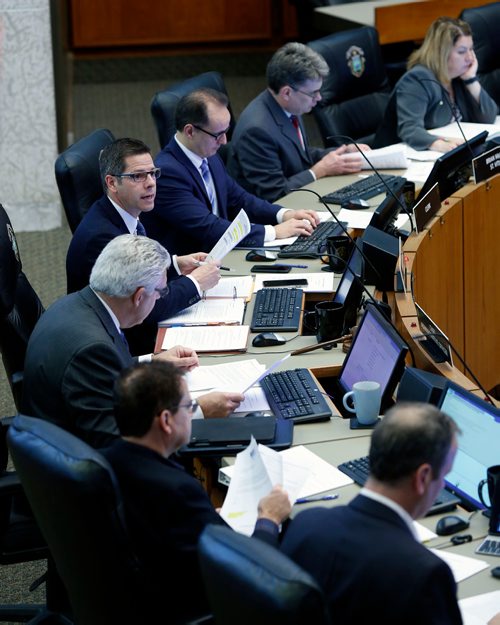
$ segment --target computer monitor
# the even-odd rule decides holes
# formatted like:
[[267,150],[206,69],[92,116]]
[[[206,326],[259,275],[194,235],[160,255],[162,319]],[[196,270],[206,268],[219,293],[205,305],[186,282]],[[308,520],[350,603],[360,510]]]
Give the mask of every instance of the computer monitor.
[[368,303],[355,335],[350,349],[344,361],[338,382],[342,395],[352,390],[353,384],[359,381],[366,380],[379,382],[381,387],[381,409],[385,410],[392,402],[392,395],[403,373],[405,360],[408,350],[408,346],[393,326],[373,304]]
[[462,187],[468,182],[471,175],[471,163],[472,159],[480,154],[484,144],[488,135],[488,131],[483,131],[471,139],[439,157],[435,162],[433,167],[428,177],[419,193],[419,197],[423,197],[433,186],[434,184],[438,183],[441,203],[457,190]]
[[397,235],[396,231],[395,222],[401,210],[404,210],[402,203],[406,208],[406,198],[403,192],[407,181],[402,177],[398,182],[392,186],[393,193],[387,193],[387,196],[375,210],[372,215],[369,225],[390,234]]
[[[478,485],[481,480],[486,477],[488,467],[499,464],[500,432],[500,410],[462,387],[448,380],[438,407],[452,418],[460,429],[458,436],[458,449],[452,469],[445,478],[446,488],[458,495],[468,509],[485,509],[478,496]],[[484,496],[487,502],[487,489],[484,489]]]
[[453,367],[452,351],[449,340],[447,336],[429,316],[415,300],[415,305],[417,313],[417,317],[422,334],[427,336],[417,339],[420,344],[433,360],[438,363],[443,362],[447,362]]
[[351,253],[332,301],[343,305],[345,310],[344,319],[344,331],[348,331],[352,327],[356,325],[357,316],[357,312],[361,302],[363,291],[362,279],[363,267],[362,256],[358,248],[354,246]]

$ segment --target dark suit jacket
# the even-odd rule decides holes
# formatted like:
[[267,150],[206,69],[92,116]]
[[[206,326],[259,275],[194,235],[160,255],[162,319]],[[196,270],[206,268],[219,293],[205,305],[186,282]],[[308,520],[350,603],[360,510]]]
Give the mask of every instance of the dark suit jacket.
[[[76,230],[71,240],[66,259],[67,287],[68,293],[79,290],[88,285],[91,271],[98,256],[107,243],[118,236],[129,232],[123,220],[105,194],[95,202],[83,218]],[[197,290],[192,280],[184,276],[179,276],[172,266],[168,273],[170,291],[167,297],[159,299],[147,319],[141,324],[125,331],[131,352],[136,355],[144,354],[153,351],[157,330],[157,322],[174,315],[181,310],[197,302],[200,298]]]
[[[123,497],[127,524],[138,556],[151,576],[153,588],[158,588],[159,601],[165,602],[165,613],[173,620],[180,619],[184,622],[209,611],[198,562],[197,544],[200,534],[208,524],[226,524],[215,510],[200,482],[185,472],[173,459],[166,459],[148,448],[119,439],[103,452],[115,471]],[[253,535],[271,544],[277,545],[277,536],[257,528]]]
[[300,119],[301,130],[306,149],[302,148],[298,135],[291,121],[267,89],[252,100],[240,115],[232,136],[228,168],[229,173],[248,191],[268,200],[273,201],[287,194],[293,189],[303,186],[315,180],[309,169],[330,150],[310,147],[307,142],[305,130]]
[[462,621],[456,598],[456,584],[447,564],[415,540],[399,515],[385,505],[360,495],[347,506],[329,508],[313,508],[296,516],[284,537],[281,549],[314,576],[326,593],[331,613],[335,618],[336,625],[347,625],[372,622],[375,616],[385,625],[460,625]]
[[172,253],[185,254],[194,251],[202,251],[209,252],[225,231],[240,209],[244,209],[253,225],[250,234],[241,242],[242,246],[261,246],[264,240],[264,224],[276,224],[276,215],[280,207],[272,205],[246,192],[227,174],[223,161],[217,154],[209,158],[208,162],[217,195],[219,216],[214,215],[200,174],[179,147],[174,138],[169,143],[155,158],[155,165],[161,168],[162,173],[157,182],[157,192],[154,210],[144,214],[141,220],[144,224],[150,236],[158,240]]
[[134,360],[107,311],[90,288],[86,287],[81,291],[63,297],[53,304],[40,318],[32,333],[28,345],[25,363],[23,389],[23,413],[50,421],[71,432],[94,446],[100,446],[119,435],[113,413],[113,387],[115,379],[122,369],[133,364]]

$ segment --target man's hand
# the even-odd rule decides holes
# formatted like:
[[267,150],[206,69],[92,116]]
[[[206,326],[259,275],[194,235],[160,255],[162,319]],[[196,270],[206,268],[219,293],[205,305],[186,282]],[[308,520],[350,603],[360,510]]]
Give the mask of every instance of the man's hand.
[[439,138],[430,145],[428,149],[437,151],[445,153],[450,151],[463,143],[463,139],[453,138]]
[[215,286],[220,281],[220,272],[219,265],[211,261],[193,270],[190,275],[197,281],[202,291],[206,291]]
[[190,348],[188,348],[181,346],[175,346],[171,348],[153,356],[153,359],[163,360],[171,362],[183,371],[190,371],[199,365],[199,360],[195,351]]
[[236,409],[244,399],[243,395],[239,393],[213,391],[209,393],[199,396],[197,400],[203,412],[204,418],[209,418],[226,417]]
[[265,518],[275,522],[278,525],[282,523],[290,514],[292,507],[287,493],[281,486],[276,485],[269,494],[260,500],[258,506],[258,518]]
[[313,232],[313,227],[308,219],[302,219],[288,218],[287,220],[280,224],[274,226],[276,234],[276,238],[279,239],[302,235],[308,236]]
[[177,256],[177,265],[182,275],[188,275],[199,267],[199,262],[204,262],[208,255],[202,251],[195,253],[183,256]]
[[287,221],[291,219],[301,219],[309,221],[313,228],[317,226],[320,222],[320,219],[316,211],[307,209],[305,210],[288,210],[284,213],[283,218],[283,222]]
[[317,179],[327,176],[355,173],[360,171],[363,160],[363,158],[353,145],[355,152],[351,150],[351,146],[344,145],[335,150],[327,153],[321,160],[314,164],[311,168]]

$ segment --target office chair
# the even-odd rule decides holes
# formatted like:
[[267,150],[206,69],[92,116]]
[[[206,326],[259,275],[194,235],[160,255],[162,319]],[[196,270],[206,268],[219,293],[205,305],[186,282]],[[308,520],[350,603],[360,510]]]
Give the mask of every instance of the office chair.
[[239,534],[227,527],[211,525],[205,529],[200,538],[198,549],[202,574],[211,608],[217,625],[255,625],[304,625],[310,623],[317,625],[327,625],[330,621],[325,599],[322,592],[312,577],[286,556],[262,541]]
[[311,48],[323,56],[329,67],[330,73],[325,79],[321,90],[322,100],[314,107],[313,112],[325,145],[339,145],[348,141],[344,139],[327,139],[332,136],[343,135],[351,137],[357,142],[371,144],[376,130],[382,119],[390,94],[390,84],[386,72],[376,29],[369,26],[340,32],[309,42]]
[[[162,602],[162,614],[153,613],[153,597],[149,597],[147,579],[131,547],[124,516],[122,500],[113,470],[101,454],[73,435],[46,421],[18,414],[10,426],[7,436],[11,455],[36,519],[47,542],[62,580],[67,590],[75,622],[81,625],[103,625],[164,622],[168,614],[168,606]],[[166,572],[164,601],[168,602],[168,585]]]
[[0,204],[0,350],[7,377],[17,410],[20,410],[23,374],[25,355],[29,338],[36,323],[44,310],[42,303],[22,270],[22,266],[15,234],[9,218],[4,208]]
[[481,84],[496,102],[500,109],[500,40],[498,36],[498,25],[500,21],[500,1],[481,6],[465,9],[460,13],[460,18],[469,24],[473,33],[474,48],[478,62],[478,76]]
[[103,194],[103,190],[100,177],[98,158],[101,150],[116,139],[108,129],[97,129],[70,146],[59,155],[55,162],[55,175],[63,206],[70,229],[73,233],[85,214],[94,202]]
[[[176,132],[175,123],[175,109],[180,98],[199,88],[211,88],[228,95],[222,75],[218,72],[214,71],[210,71],[193,77],[181,82],[175,83],[165,90],[156,93],[151,102],[151,111],[157,131],[159,142],[161,148],[165,147]],[[229,143],[235,124],[235,118],[229,103],[228,107],[231,117],[230,124],[230,128],[226,136]],[[227,152],[228,148],[226,143],[218,150],[225,163],[227,159]]]

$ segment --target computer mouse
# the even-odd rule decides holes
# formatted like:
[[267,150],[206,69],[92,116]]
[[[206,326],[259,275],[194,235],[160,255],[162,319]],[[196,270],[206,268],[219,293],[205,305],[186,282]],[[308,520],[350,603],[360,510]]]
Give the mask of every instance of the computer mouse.
[[456,515],[448,515],[438,520],[436,527],[436,533],[441,536],[445,536],[450,535],[468,528],[470,524],[468,520],[463,518]]
[[265,262],[269,262],[273,261],[277,259],[277,254],[266,250],[250,250],[246,255],[245,259],[252,262],[255,261]]
[[264,347],[271,346],[282,345],[286,343],[286,338],[279,334],[271,332],[264,332],[255,336],[251,344],[256,347]]
[[264,411],[254,411],[246,414],[245,417],[268,417],[273,416],[272,413]]
[[496,578],[499,579],[500,579],[500,566],[497,566],[491,569],[491,575]]
[[352,198],[349,200],[344,204],[342,204],[342,208],[346,208],[352,210],[364,209],[369,207],[369,203],[367,201],[360,198]]

